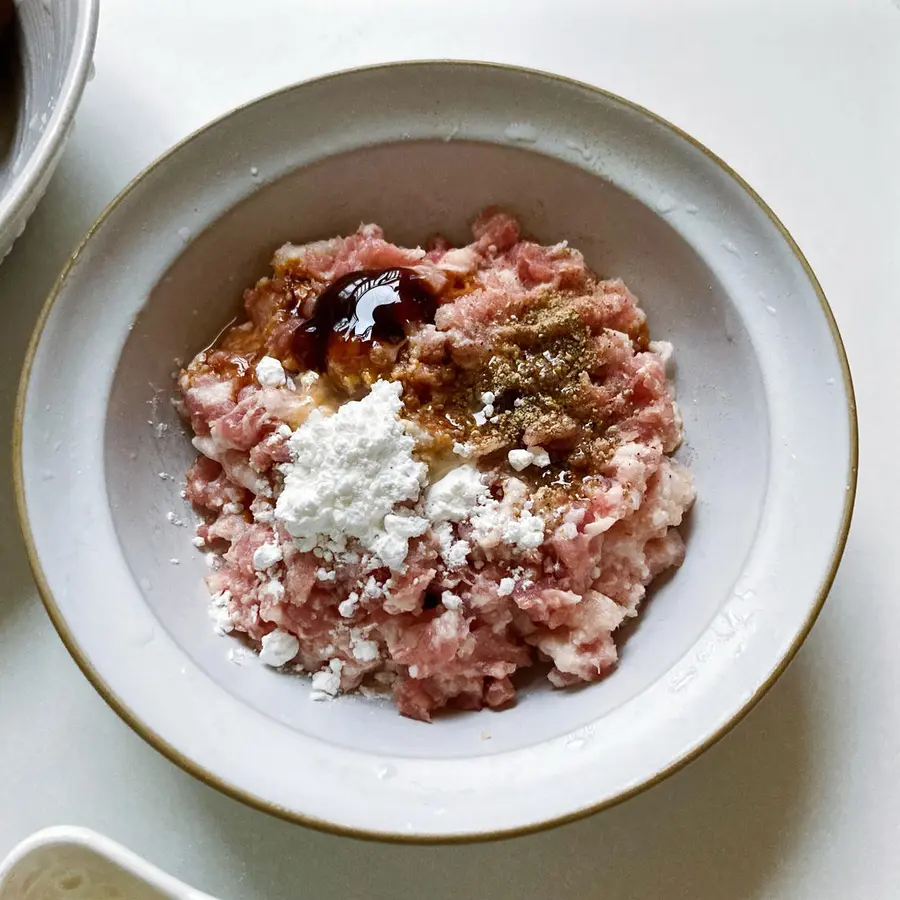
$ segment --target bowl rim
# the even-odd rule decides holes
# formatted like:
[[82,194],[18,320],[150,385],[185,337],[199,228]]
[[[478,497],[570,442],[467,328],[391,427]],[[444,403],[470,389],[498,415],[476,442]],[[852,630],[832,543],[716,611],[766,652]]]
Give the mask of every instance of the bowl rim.
[[62,80],[58,97],[44,131],[33,151],[27,158],[20,174],[12,179],[9,190],[0,199],[0,229],[16,222],[23,212],[60,151],[71,127],[85,87],[92,63],[98,28],[100,0],[80,0],[76,5],[76,25],[71,58]]
[[[566,76],[522,66],[463,59],[420,59],[352,67],[284,86],[235,107],[191,132],[144,168],[107,205],[68,258],[43,305],[28,345],[17,391],[12,442],[12,463],[16,510],[30,566],[43,603],[57,633],[81,671],[112,710],[142,739],[188,774],[233,799],[281,819],[331,834],[392,844],[423,845],[468,844],[507,839],[536,833],[582,819],[623,802],[658,784],[687,766],[726,735],[755,707],[793,660],[815,623],[834,582],[849,533],[856,495],[859,448],[857,411],[851,373],[844,344],[824,291],[793,236],[761,196],[730,166],[705,145],[673,123],[645,107],[602,88]],[[290,810],[237,788],[190,759],[145,725],[112,690],[79,648],[55,600],[36,551],[26,506],[22,446],[25,404],[32,366],[44,327],[73,265],[97,230],[146,176],[170,159],[181,148],[236,113],[303,86],[368,71],[403,68],[412,69],[437,65],[459,66],[490,71],[498,70],[541,77],[594,93],[651,119],[698,149],[744,191],[776,227],[813,288],[830,331],[841,368],[848,421],[848,456],[847,489],[838,532],[827,567],[804,624],[773,671],[726,722],[693,750],[641,782],[601,802],[530,825],[461,835],[422,835],[379,832],[338,825]]]

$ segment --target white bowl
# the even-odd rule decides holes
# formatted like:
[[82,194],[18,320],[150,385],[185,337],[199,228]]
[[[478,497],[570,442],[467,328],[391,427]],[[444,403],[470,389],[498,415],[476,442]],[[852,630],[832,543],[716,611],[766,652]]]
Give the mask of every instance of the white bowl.
[[[16,52],[11,60],[3,60],[3,77],[0,81],[0,261],[6,255],[42,196],[60,158],[89,74],[97,29],[99,0],[16,0],[16,15],[3,46],[12,37]],[[7,67],[15,74],[10,79]]]
[[210,896],[188,886],[154,866],[136,854],[106,837],[88,829],[69,826],[57,826],[39,831],[19,843],[0,864],[0,900],[129,900],[215,900]]
[[[202,130],[150,167],[105,212],[62,275],[39,323],[23,377],[16,430],[16,487],[32,564],[51,617],[72,654],[101,693],[136,730],[185,769],[248,803],[297,821],[352,834],[427,841],[486,837],[525,831],[602,808],[656,782],[710,745],[750,708],[783,669],[808,632],[831,584],[847,532],[855,487],[856,429],[849,370],[821,289],[794,243],[763,201],[716,157],[669,124],[630,103],[587,86],[541,73],[470,63],[418,63],[361,69],[289,88],[240,109]],[[641,298],[655,336],[675,342],[686,442],[681,452],[695,474],[699,495],[688,529],[685,565],[654,592],[611,677],[578,691],[528,687],[513,710],[447,715],[429,726],[400,717],[393,708],[356,697],[311,704],[308,681],[227,659],[229,640],[214,636],[207,619],[203,561],[191,545],[191,531],[166,522],[167,513],[188,517],[177,481],[195,454],[168,400],[176,361],[197,352],[234,313],[242,288],[264,273],[275,246],[353,230],[360,220],[378,221],[396,241],[416,243],[438,228],[461,240],[469,219],[489,202],[507,205],[545,243],[567,237],[602,273],[622,275]]]

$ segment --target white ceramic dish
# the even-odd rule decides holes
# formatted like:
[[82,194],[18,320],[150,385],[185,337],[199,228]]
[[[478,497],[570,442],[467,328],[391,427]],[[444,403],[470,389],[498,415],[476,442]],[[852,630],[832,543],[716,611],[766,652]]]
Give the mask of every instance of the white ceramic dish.
[[186,885],[110,839],[84,828],[60,826],[41,830],[18,844],[0,864],[0,900],[215,900],[209,896]]
[[2,60],[3,70],[0,82],[0,261],[6,255],[42,196],[60,158],[89,74],[97,29],[100,0],[16,0],[16,18],[10,28],[16,34],[5,37],[4,47],[9,48],[9,36],[14,37],[15,52],[11,60]]
[[[38,326],[23,378],[16,432],[17,492],[32,564],[49,612],[71,652],[103,696],[144,737],[187,770],[246,802],[291,819],[347,833],[410,840],[460,840],[521,832],[603,808],[663,778],[710,745],[748,710],[780,673],[810,629],[834,576],[849,524],[855,485],[856,429],[849,372],[828,306],[801,253],[764,203],[718,159],[669,124],[618,98],[554,76],[482,64],[421,62],[353,71],[287,89],[234,112],[189,138],[142,174],[107,210],[63,273]],[[207,621],[203,561],[190,545],[191,532],[166,522],[167,512],[186,515],[177,480],[194,454],[168,401],[174,360],[197,352],[233,313],[243,287],[265,272],[272,250],[286,239],[303,241],[353,229],[361,219],[379,221],[398,242],[419,242],[437,228],[461,239],[471,215],[492,202],[506,203],[543,242],[567,238],[603,273],[621,275],[640,296],[654,335],[674,341],[687,443],[681,452],[695,473],[700,498],[689,523],[686,565],[655,592],[611,677],[580,691],[528,688],[512,710],[448,716],[429,726],[401,718],[393,708],[350,696],[329,704],[310,703],[308,682],[227,659],[228,640],[214,636]]]

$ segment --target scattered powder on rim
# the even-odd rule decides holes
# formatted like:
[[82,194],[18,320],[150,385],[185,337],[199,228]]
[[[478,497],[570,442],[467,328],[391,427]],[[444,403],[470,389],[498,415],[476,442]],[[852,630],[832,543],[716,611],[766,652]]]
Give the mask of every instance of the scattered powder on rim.
[[346,552],[348,538],[354,538],[390,568],[398,568],[406,556],[408,539],[424,532],[428,523],[418,517],[395,515],[397,505],[417,500],[426,479],[427,467],[413,458],[414,438],[407,434],[399,417],[401,384],[378,380],[362,400],[347,402],[329,417],[316,409],[287,441],[292,461],[283,465],[284,489],[277,501],[275,516],[293,537],[298,548],[306,552],[318,546],[335,553]]
[[210,599],[208,610],[209,617],[213,622],[213,629],[217,634],[221,635],[229,633],[233,630],[234,626],[231,615],[228,610],[228,605],[231,599],[231,591],[225,590],[212,595]]

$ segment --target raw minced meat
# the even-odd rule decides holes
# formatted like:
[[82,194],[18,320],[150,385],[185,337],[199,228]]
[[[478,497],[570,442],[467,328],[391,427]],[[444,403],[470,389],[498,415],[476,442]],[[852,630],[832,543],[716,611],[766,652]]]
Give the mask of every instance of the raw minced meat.
[[654,576],[681,563],[685,551],[677,528],[694,498],[691,474],[670,455],[681,441],[681,422],[664,367],[672,347],[650,343],[644,314],[623,282],[598,278],[565,242],[548,247],[522,238],[514,216],[490,209],[474,222],[474,242],[459,249],[436,237],[423,250],[394,246],[377,225],[364,225],[353,235],[277,250],[272,274],[244,293],[246,316],[180,374],[180,406],[200,455],[187,474],[186,494],[203,516],[197,535],[217,556],[208,580],[218,629],[242,635],[263,651],[262,661],[313,673],[314,698],[356,690],[391,692],[402,714],[425,720],[446,704],[468,709],[505,706],[515,699],[514,673],[533,664],[545,664],[549,681],[558,687],[597,680],[616,664],[615,630],[636,613]]

